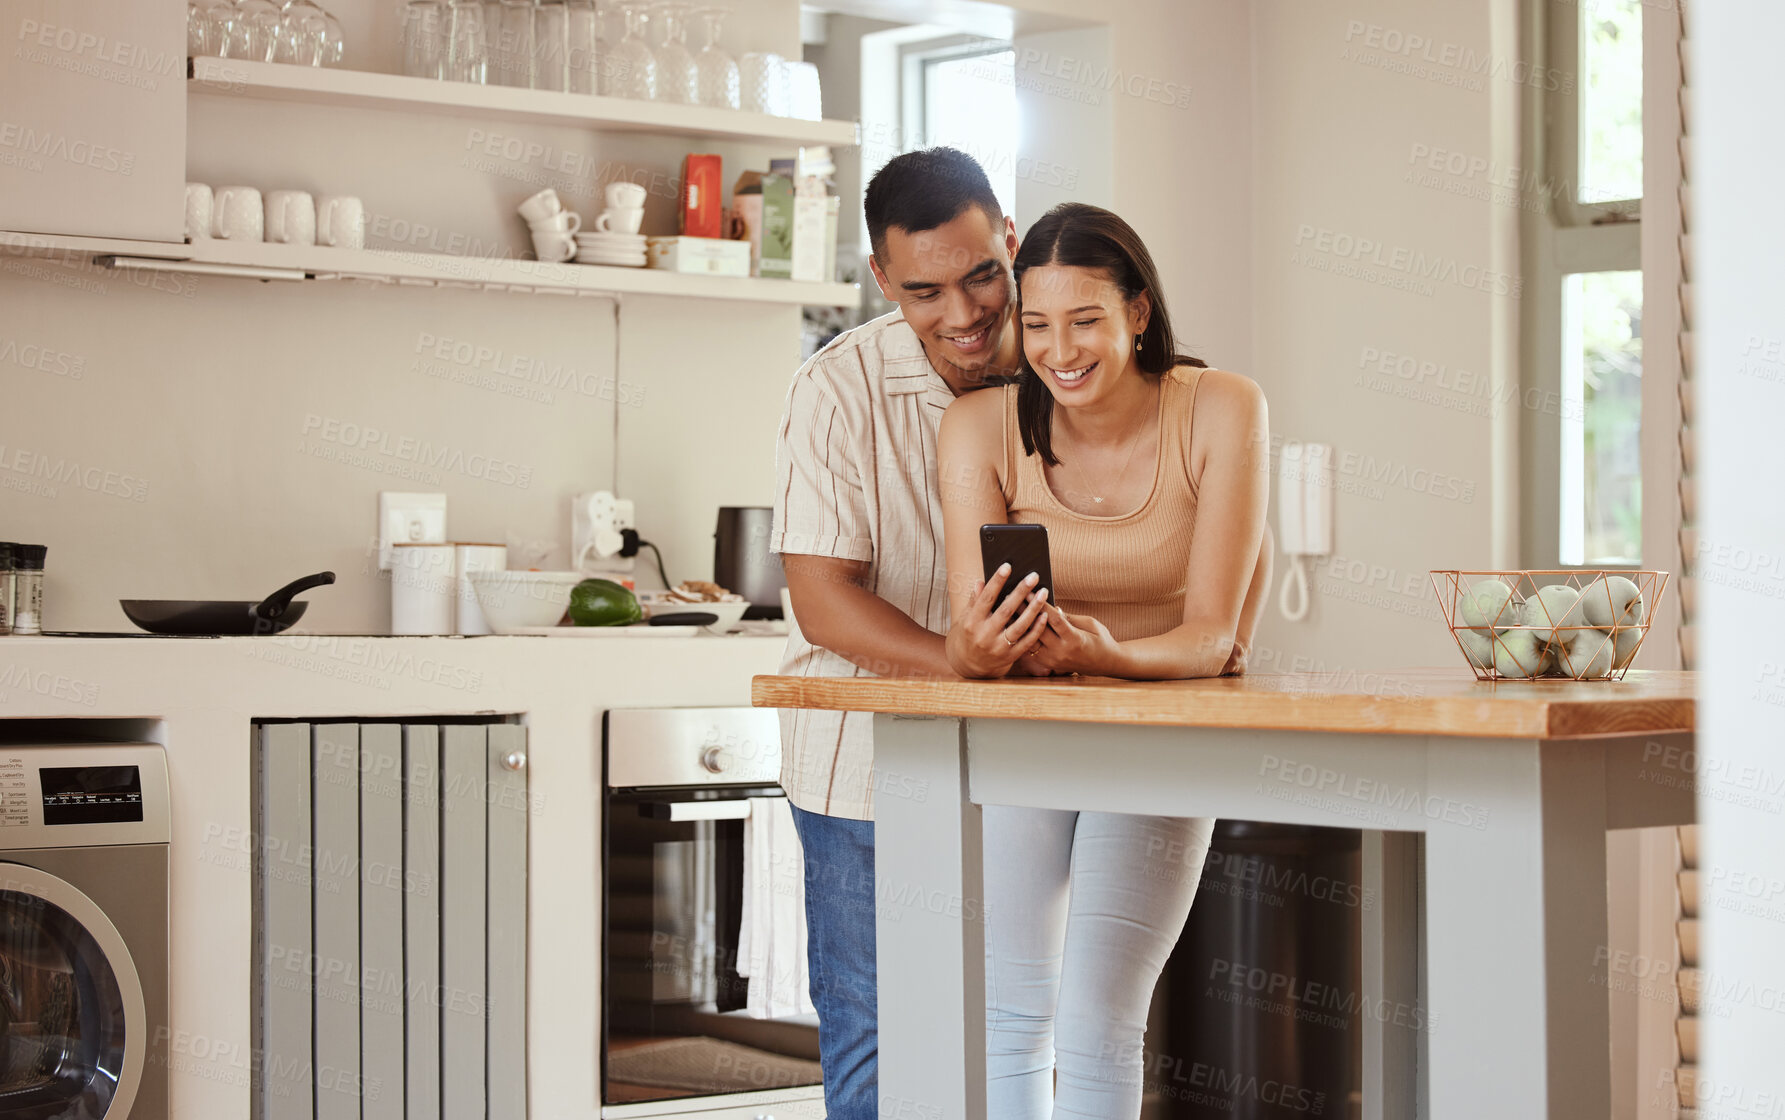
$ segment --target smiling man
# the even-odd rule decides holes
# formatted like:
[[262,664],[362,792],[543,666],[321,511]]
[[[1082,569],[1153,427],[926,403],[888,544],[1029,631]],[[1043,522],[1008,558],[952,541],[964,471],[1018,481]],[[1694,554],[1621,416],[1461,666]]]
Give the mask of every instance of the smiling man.
[[[875,175],[864,197],[874,278],[898,310],[839,336],[794,376],[777,444],[777,487],[771,548],[781,554],[795,617],[780,672],[803,676],[954,675],[944,651],[949,615],[936,437],[943,412],[955,397],[1010,377],[1019,359],[1012,272],[1018,240],[983,171],[970,156],[947,147],[898,155]],[[782,785],[788,794],[805,857],[809,971],[819,1016],[827,1120],[878,1120],[873,813],[875,796],[920,796],[908,780],[874,771],[870,714],[782,711]]]

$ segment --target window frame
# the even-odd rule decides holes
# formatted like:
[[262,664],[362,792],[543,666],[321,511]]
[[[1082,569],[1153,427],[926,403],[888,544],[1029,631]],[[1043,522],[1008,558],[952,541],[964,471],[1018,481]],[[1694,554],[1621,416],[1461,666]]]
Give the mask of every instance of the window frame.
[[1562,561],[1562,505],[1564,288],[1568,275],[1641,270],[1641,198],[1583,204],[1578,199],[1583,71],[1580,30],[1583,0],[1535,1],[1525,4],[1523,36],[1526,56],[1543,64],[1548,72],[1573,76],[1553,89],[1525,87],[1521,149],[1523,164],[1536,170],[1532,181],[1547,193],[1547,206],[1525,206],[1521,212],[1520,255],[1526,278],[1520,305],[1521,361],[1527,392],[1520,395],[1520,561],[1526,568],[1593,570],[1600,562],[1569,564]]

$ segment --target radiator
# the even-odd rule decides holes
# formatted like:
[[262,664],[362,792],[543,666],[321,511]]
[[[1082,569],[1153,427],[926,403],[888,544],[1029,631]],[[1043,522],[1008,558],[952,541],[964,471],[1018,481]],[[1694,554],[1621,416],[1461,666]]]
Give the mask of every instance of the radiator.
[[253,1103],[257,1120],[524,1120],[527,824],[526,729],[514,723],[257,723],[254,738]]

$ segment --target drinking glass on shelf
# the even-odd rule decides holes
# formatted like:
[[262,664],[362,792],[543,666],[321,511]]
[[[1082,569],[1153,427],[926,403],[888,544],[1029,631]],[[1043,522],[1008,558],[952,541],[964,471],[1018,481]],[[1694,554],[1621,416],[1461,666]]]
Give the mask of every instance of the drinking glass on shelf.
[[788,89],[788,115],[794,118],[815,121],[822,119],[822,107],[820,74],[816,65],[809,62],[790,62],[785,65]]
[[445,77],[450,80],[481,84],[487,82],[488,46],[483,7],[478,0],[452,0],[449,12],[447,49],[445,61]]
[[191,0],[188,6],[188,55],[193,56],[221,56],[227,53],[231,24],[235,14],[235,7],[226,0]]
[[533,33],[532,88],[559,91],[568,91],[568,12],[565,0],[539,0],[534,13]]
[[491,83],[528,89],[532,84],[534,19],[535,9],[532,0],[500,0],[500,26],[493,32],[489,79]]
[[604,72],[609,87],[603,91],[612,96],[648,100],[656,98],[657,70],[656,58],[646,42],[647,5],[637,0],[628,0],[618,5],[625,23],[625,34],[614,46],[608,57]]
[[687,20],[691,5],[680,0],[666,0],[653,6],[662,27],[662,40],[655,52],[657,64],[656,99],[681,104],[697,104],[699,97],[699,74],[696,62],[686,43]]
[[275,42],[273,61],[295,65],[318,66],[330,48],[326,42],[328,30],[326,12],[312,0],[288,0],[284,7]]
[[437,79],[445,77],[448,12],[439,0],[407,0],[403,11],[402,40],[404,73],[410,76]]
[[566,41],[567,87],[569,92],[591,94],[598,92],[598,83],[600,35],[600,12],[594,0],[564,0],[566,15]]
[[728,13],[726,9],[710,7],[697,10],[694,14],[705,22],[705,45],[696,56],[698,76],[698,103],[712,107],[738,109],[741,105],[739,68],[735,60],[719,46],[725,17]]
[[788,92],[785,60],[780,55],[770,52],[749,52],[739,58],[742,106],[745,110],[779,116],[786,116],[788,112]]
[[281,8],[270,0],[236,0],[234,16],[231,20],[227,58],[271,62],[282,18]]
[[324,15],[325,29],[322,53],[320,59],[320,64],[326,66],[336,66],[341,64],[344,58],[345,48],[343,29],[338,19],[325,11]]

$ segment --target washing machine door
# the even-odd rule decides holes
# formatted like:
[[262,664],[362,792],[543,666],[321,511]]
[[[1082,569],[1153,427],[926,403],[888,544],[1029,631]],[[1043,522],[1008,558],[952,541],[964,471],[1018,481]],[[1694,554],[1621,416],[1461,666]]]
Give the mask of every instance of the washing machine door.
[[91,899],[70,883],[42,870],[0,861],[0,1120],[122,1120],[128,1115],[139,1086],[148,1042],[143,990],[134,964],[116,927]]

